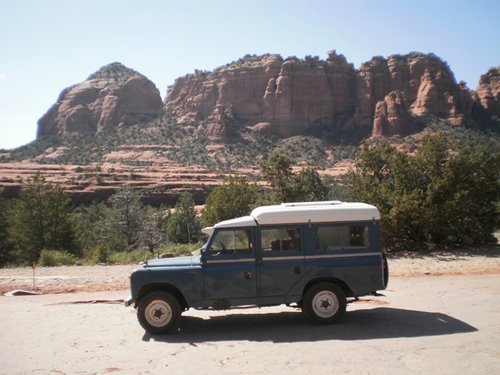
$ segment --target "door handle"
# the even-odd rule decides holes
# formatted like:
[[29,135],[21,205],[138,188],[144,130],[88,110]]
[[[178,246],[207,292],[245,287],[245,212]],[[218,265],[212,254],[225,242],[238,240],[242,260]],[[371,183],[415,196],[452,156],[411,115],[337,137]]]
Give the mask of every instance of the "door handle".
[[253,273],[249,271],[245,271],[244,274],[245,278],[249,280],[252,279],[253,274],[251,274]]
[[296,275],[300,275],[301,273],[301,268],[299,266],[295,266],[294,268],[294,272]]

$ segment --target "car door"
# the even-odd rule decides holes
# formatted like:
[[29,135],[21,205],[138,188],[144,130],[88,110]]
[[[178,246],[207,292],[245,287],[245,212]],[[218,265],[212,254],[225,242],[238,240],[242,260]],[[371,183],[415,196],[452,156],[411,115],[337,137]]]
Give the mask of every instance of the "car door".
[[259,296],[263,303],[267,302],[279,301],[289,294],[304,276],[304,263],[303,240],[300,226],[273,226],[273,227],[260,227],[260,254],[258,264],[259,282],[258,288]]
[[204,255],[203,275],[204,295],[204,299],[255,299],[257,295],[256,266],[255,258],[254,241],[254,232],[253,228],[239,228],[237,229],[220,229],[215,232],[210,241]]

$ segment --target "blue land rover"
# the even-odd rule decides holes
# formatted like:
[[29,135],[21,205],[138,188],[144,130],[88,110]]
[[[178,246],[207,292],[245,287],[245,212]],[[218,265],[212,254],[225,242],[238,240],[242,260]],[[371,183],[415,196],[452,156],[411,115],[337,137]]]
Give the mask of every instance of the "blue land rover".
[[182,312],[190,308],[223,310],[245,306],[294,305],[299,306],[310,321],[316,324],[327,324],[336,322],[345,312],[348,299],[375,293],[386,288],[388,280],[388,266],[380,242],[380,214],[376,207],[362,203],[348,203],[337,201],[322,202],[302,202],[258,207],[248,216],[224,221],[204,230],[210,237],[197,256],[149,260],[143,267],[134,271],[130,276],[131,294],[125,305],[135,304],[139,322],[146,331],[155,334],[167,333],[177,329]]

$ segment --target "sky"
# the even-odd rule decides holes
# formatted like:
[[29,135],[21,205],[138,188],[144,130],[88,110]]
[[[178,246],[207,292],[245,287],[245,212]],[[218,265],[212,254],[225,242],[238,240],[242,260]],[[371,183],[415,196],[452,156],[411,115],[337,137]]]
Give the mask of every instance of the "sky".
[[301,58],[310,55],[326,59],[328,50],[336,50],[357,68],[374,56],[387,56],[415,51],[435,54],[448,63],[458,82],[464,80],[470,89],[476,89],[480,76],[491,67],[500,66],[500,0],[302,0],[52,0],[0,0],[0,148],[10,149],[29,143],[36,138],[37,122],[55,102],[63,89],[83,81],[101,67],[113,62],[119,62],[141,73],[154,82],[164,98],[168,86],[173,84],[176,78],[200,70],[212,70],[249,54],[277,53],[283,57],[294,56]]

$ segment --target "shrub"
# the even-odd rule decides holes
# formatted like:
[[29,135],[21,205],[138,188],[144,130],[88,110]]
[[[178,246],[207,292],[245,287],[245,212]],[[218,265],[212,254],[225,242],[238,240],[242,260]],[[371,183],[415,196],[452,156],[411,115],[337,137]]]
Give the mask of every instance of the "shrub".
[[91,258],[90,260],[93,264],[104,263],[108,263],[109,257],[109,251],[106,245],[102,244],[100,244],[96,246],[92,252]]
[[[186,244],[173,244],[165,245],[161,247],[156,250],[157,254],[169,254],[173,256],[189,256],[194,251],[198,249],[204,245],[201,241],[196,243]],[[150,257],[151,259],[151,253],[149,253]]]
[[118,252],[111,252],[107,259],[107,263],[112,264],[137,264],[147,259],[147,258],[151,258],[151,253],[144,249],[135,249],[137,250]]
[[44,249],[41,253],[39,260],[39,265],[41,266],[48,267],[61,266],[74,265],[78,260],[76,256],[67,252],[63,251],[51,250]]
[[259,194],[259,189],[257,185],[249,184],[245,177],[236,177],[230,176],[225,178],[223,184],[214,188],[206,200],[206,206],[203,215],[203,219],[206,226],[213,225],[220,221],[246,215],[250,213],[252,207],[256,201]]
[[177,243],[191,243],[196,242],[200,239],[201,224],[199,219],[196,215],[194,208],[194,201],[192,195],[186,192],[182,192],[180,198],[175,207],[175,211],[169,218],[167,229],[168,240]]

